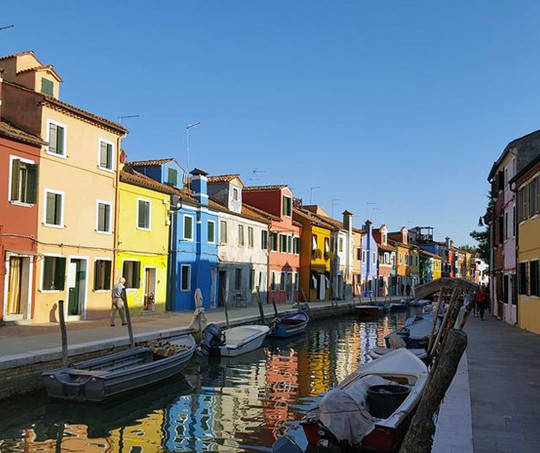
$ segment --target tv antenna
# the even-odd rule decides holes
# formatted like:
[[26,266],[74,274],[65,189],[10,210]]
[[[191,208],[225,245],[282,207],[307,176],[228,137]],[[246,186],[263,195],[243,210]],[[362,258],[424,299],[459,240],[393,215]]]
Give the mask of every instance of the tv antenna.
[[9,26],[4,26],[0,27],[0,31],[11,28],[12,28],[16,25],[7,25]]
[[256,181],[260,179],[256,176],[261,173],[266,173],[266,171],[264,170],[253,169],[251,173],[252,173],[252,177],[248,178],[248,180],[252,181]]

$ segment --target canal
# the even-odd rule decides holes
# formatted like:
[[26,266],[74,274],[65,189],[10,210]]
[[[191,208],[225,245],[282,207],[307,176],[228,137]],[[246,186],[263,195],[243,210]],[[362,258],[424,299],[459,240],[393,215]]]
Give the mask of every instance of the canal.
[[200,357],[191,361],[182,375],[103,406],[69,404],[48,401],[46,393],[40,392],[0,403],[0,452],[70,451],[99,452],[166,452],[221,451],[225,452],[270,451],[274,441],[286,432],[302,446],[307,444],[298,421],[321,397],[360,365],[370,360],[367,352],[374,346],[382,346],[384,336],[404,324],[407,317],[418,312],[392,313],[372,322],[363,322],[351,317],[329,318],[314,321],[303,335],[289,340],[267,341],[262,349],[236,358],[209,359]]

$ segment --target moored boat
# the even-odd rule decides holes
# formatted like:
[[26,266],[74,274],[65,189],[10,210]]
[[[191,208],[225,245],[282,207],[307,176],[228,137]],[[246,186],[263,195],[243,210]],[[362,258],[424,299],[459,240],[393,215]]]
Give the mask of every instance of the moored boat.
[[378,317],[384,314],[385,310],[384,309],[384,305],[379,305],[362,304],[358,305],[354,305],[355,315],[361,319],[373,319]]
[[[418,315],[407,320],[405,326],[386,336],[385,337],[385,342],[387,347],[391,348],[392,346],[390,341],[390,337],[395,334],[402,338],[405,342],[406,348],[413,349],[419,349],[426,348],[428,344],[431,331],[433,324],[433,315]],[[437,332],[437,324],[435,332]]]
[[333,444],[347,448],[373,450],[387,452],[395,450],[402,441],[411,418],[419,402],[427,382],[428,372],[426,365],[406,349],[396,349],[382,357],[367,364],[351,374],[324,396],[317,407],[313,409],[302,419],[301,423],[309,443],[318,446],[327,446]]
[[201,352],[212,355],[217,355],[230,357],[234,357],[254,350],[260,347],[271,329],[265,325],[247,325],[230,328],[222,331],[216,324],[209,324],[205,329],[203,333],[203,338],[201,342]]
[[152,384],[170,377],[180,372],[192,357],[196,349],[195,339],[190,335],[183,336],[162,340],[149,341],[143,346],[72,364],[70,366],[44,372],[41,376],[48,394],[51,398],[85,402],[102,402],[113,398],[130,391]]
[[308,325],[309,317],[306,312],[300,311],[300,312],[288,314],[276,318],[271,322],[269,336],[277,338],[286,338],[303,333]]

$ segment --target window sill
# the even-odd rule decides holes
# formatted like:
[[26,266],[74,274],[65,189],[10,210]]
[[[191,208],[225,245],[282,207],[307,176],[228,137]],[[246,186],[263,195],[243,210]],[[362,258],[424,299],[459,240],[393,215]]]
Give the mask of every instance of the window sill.
[[97,164],[97,169],[113,174],[115,173],[114,169],[112,168],[103,167],[98,165]]
[[108,235],[112,235],[112,232],[110,231],[101,231],[96,229],[95,231],[97,234]]
[[63,159],[67,159],[67,155],[65,154],[60,154],[47,150],[46,149],[46,154],[59,158]]
[[60,229],[63,229],[67,227],[64,225],[46,224],[48,223],[42,222],[42,225],[48,227]]
[[37,204],[33,203],[34,204],[30,203],[22,202],[14,200],[12,201],[9,202],[9,203],[15,206],[26,207],[33,207]]
[[151,230],[152,229],[148,228],[137,227],[137,230],[141,231],[145,231],[150,232]]
[[103,293],[107,293],[111,291],[110,289],[102,289],[100,290],[91,290],[95,293],[99,293],[97,294]]
[[41,293],[50,294],[57,294],[62,292],[65,290],[44,290],[43,289],[39,290]]

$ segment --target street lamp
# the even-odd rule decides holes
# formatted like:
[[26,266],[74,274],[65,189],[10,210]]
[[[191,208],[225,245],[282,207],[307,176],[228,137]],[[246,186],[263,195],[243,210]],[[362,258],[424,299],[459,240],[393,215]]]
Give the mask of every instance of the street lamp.
[[194,127],[198,126],[202,123],[200,122],[196,122],[198,123],[188,124],[186,127],[186,143],[187,163],[187,170],[189,173],[190,163],[189,142],[189,130]]

